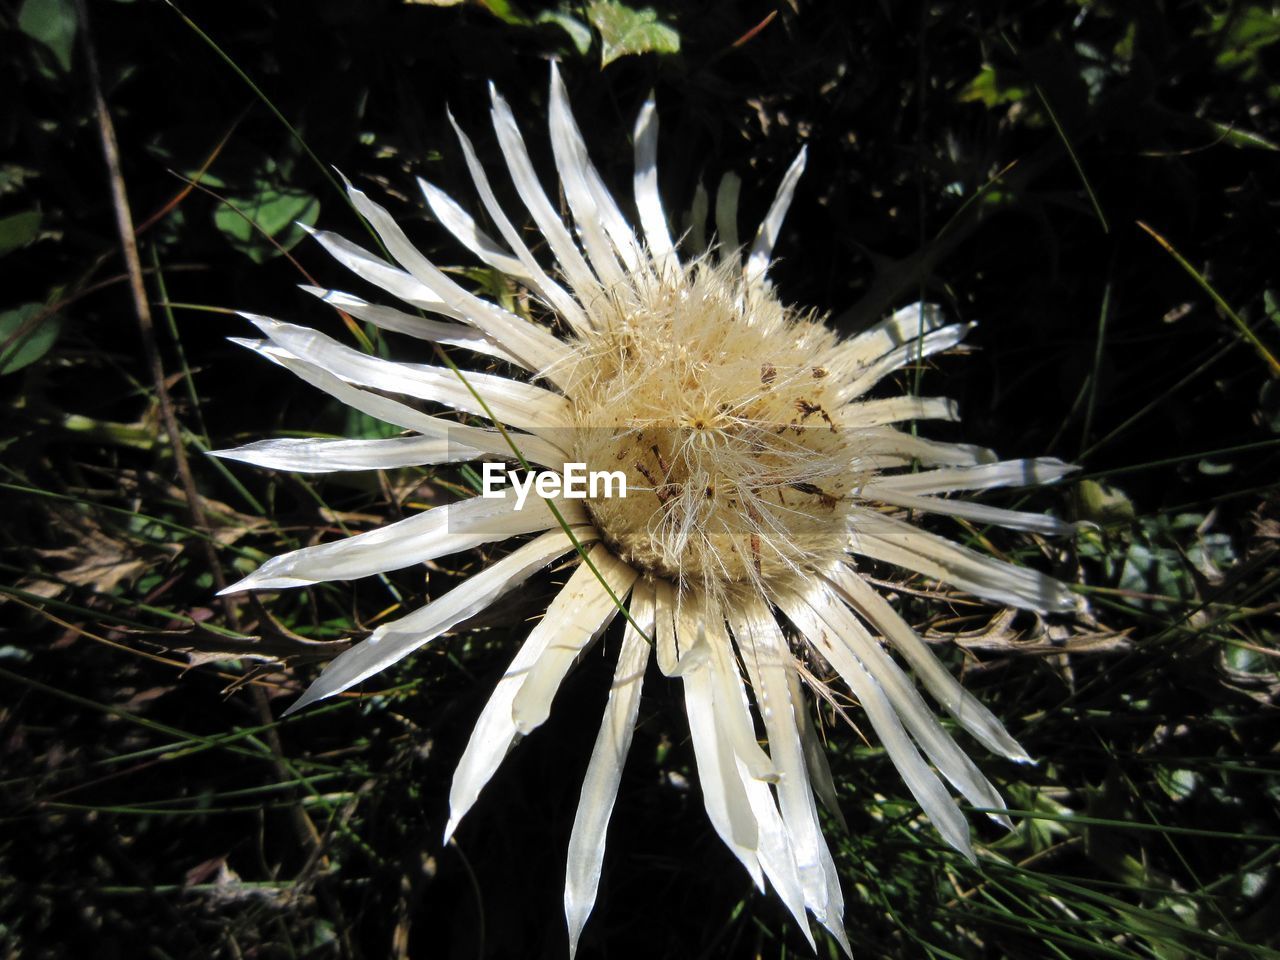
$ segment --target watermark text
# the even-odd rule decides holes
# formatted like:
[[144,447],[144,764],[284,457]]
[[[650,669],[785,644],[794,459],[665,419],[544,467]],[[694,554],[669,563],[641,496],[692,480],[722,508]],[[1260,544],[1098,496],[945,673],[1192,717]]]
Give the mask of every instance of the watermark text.
[[486,462],[481,465],[482,486],[481,495],[486,498],[500,498],[505,496],[504,487],[509,484],[515,491],[515,510],[522,510],[531,489],[538,497],[575,499],[627,497],[627,477],[624,471],[588,471],[585,463],[575,462],[566,463],[562,471],[527,471],[522,477],[519,472],[506,470],[504,463]]

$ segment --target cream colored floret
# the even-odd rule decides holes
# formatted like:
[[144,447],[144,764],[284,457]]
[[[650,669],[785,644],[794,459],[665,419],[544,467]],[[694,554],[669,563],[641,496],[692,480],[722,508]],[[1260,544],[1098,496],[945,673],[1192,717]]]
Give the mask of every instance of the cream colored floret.
[[579,340],[568,393],[574,410],[573,453],[592,470],[625,470],[628,497],[588,500],[588,509],[604,538],[624,560],[649,573],[719,592],[742,580],[766,585],[842,558],[851,491],[861,482],[854,469],[853,431],[841,429],[829,374],[822,364],[837,339],[823,324],[786,309],[766,287],[745,281],[739,268],[701,263],[689,267],[685,279],[636,289],[635,302],[602,310],[601,330]]

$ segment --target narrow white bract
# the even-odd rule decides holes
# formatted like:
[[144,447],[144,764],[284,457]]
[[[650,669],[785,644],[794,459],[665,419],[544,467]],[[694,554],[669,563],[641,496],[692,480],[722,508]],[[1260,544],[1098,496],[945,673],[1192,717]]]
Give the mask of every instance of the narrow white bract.
[[[376,632],[332,662],[291,711],[343,691],[417,650],[577,548],[588,554],[518,651],[483,712],[454,776],[449,836],[516,740],[545,722],[559,686],[577,659],[627,607],[614,683],[584,783],[570,844],[565,900],[571,956],[596,897],[607,830],[652,649],[662,673],[679,679],[710,824],[760,887],[768,880],[808,936],[807,910],[847,948],[838,875],[821,831],[814,793],[833,795],[800,681],[817,682],[802,660],[826,663],[861,705],[873,731],[944,840],[972,859],[968,827],[947,786],[978,807],[1001,808],[1001,797],[940,723],[893,652],[959,726],[989,749],[1017,761],[1029,759],[997,719],[961,686],[858,570],[859,558],[885,562],[991,601],[1043,612],[1071,612],[1076,597],[1051,577],[974,551],[912,525],[906,511],[929,512],[1043,534],[1066,534],[1072,527],[1054,518],[950,498],[946,494],[1055,481],[1073,468],[1051,458],[1001,462],[984,448],[925,440],[896,425],[957,416],[954,403],[941,398],[869,395],[900,367],[957,345],[971,326],[947,323],[934,305],[912,304],[852,339],[842,340],[815,317],[782,305],[767,278],[772,250],[805,163],[800,151],[753,240],[737,246],[737,178],[726,179],[714,203],[720,243],[681,261],[657,193],[657,112],[646,102],[636,123],[634,199],[639,235],[591,163],[554,65],[550,93],[550,141],[573,228],[565,224],[539,180],[509,106],[491,90],[494,128],[516,191],[555,259],[553,269],[539,264],[516,226],[527,216],[504,212],[468,138],[458,129],[463,154],[495,239],[458,203],[430,184],[420,184],[431,212],[480,260],[523,285],[535,304],[536,322],[468,292],[417,251],[385,210],[352,186],[348,192],[395,262],[326,232],[314,235],[345,267],[411,307],[409,313],[336,291],[307,288],[322,299],[380,328],[492,357],[520,378],[384,360],[358,352],[308,328],[251,315],[265,339],[244,343],[354,408],[409,431],[388,440],[263,440],[219,455],[302,473],[512,458],[507,438],[482,423],[490,414],[503,423],[528,462],[556,472],[572,461],[593,471],[625,473],[628,496],[551,501],[479,498],[434,509],[371,532],[282,554],[228,590],[277,589],[378,574],[514,536],[536,535],[475,577]],[[472,415],[472,425],[452,424],[387,393]]]

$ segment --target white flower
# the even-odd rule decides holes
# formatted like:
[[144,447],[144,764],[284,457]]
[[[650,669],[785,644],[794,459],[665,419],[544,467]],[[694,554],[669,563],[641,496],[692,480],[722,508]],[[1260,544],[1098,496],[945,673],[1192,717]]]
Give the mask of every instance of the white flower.
[[[555,66],[551,67],[550,132],[556,165],[577,233],[568,230],[534,173],[524,142],[505,100],[491,90],[493,123],[515,188],[556,261],[555,278],[538,262],[499,203],[466,135],[457,134],[481,201],[502,242],[486,234],[458,204],[427,182],[421,185],[431,211],[478,259],[522,284],[548,316],[542,325],[469,293],[417,252],[385,210],[352,186],[348,193],[397,264],[327,232],[314,235],[333,256],[361,277],[436,320],[312,287],[316,296],[377,327],[491,357],[528,373],[524,379],[379,359],[310,329],[252,315],[266,339],[245,344],[357,410],[408,431],[392,440],[263,440],[219,455],[277,469],[315,472],[511,458],[514,441],[527,463],[560,472],[568,461],[627,474],[627,497],[528,499],[478,497],[429,510],[377,530],[278,556],[227,590],[276,589],[374,575],[514,536],[536,536],[459,586],[376,632],[331,662],[292,710],[348,689],[437,638],[576,548],[586,557],[521,646],[479,718],[453,779],[448,838],[515,741],[543,723],[566,672],[626,605],[615,679],[588,770],[570,842],[565,899],[572,953],[596,897],[605,837],[651,651],[683,690],[703,798],[712,825],[760,888],[766,876],[807,935],[806,909],[847,948],[839,877],[821,832],[810,778],[828,777],[810,725],[802,681],[819,685],[802,660],[827,662],[852,693],[911,791],[947,842],[972,859],[968,828],[945,783],[977,807],[1002,808],[1001,797],[935,717],[893,652],[957,724],[991,751],[1022,762],[1028,758],[991,712],[965,691],[858,569],[860,557],[892,564],[994,602],[1040,611],[1072,611],[1075,597],[1061,582],[960,546],[911,524],[904,511],[929,512],[1048,535],[1071,529],[1053,518],[946,498],[942,494],[1055,481],[1073,468],[1053,459],[999,461],[984,448],[925,440],[893,426],[911,420],[956,419],[952,401],[906,395],[867,400],[868,392],[900,367],[958,344],[970,327],[947,324],[932,305],[909,306],[853,339],[841,340],[818,320],[782,305],[766,278],[771,252],[805,162],[800,151],[744,259],[737,247],[732,188],[718,205],[719,246],[692,261],[679,260],[656,189],[657,121],[652,101],[642,108],[635,129],[635,202],[644,239],[638,237],[590,162]],[[398,394],[508,425],[507,432],[436,418],[382,394]],[[759,743],[752,701],[768,742]]]

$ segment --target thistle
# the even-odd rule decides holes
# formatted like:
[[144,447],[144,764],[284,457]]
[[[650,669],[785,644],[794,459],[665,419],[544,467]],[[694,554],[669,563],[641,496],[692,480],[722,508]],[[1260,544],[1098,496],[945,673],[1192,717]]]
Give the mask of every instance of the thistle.
[[[1065,585],[1043,574],[981,554],[917,527],[908,516],[928,512],[1052,536],[1071,531],[1063,521],[944,495],[1055,481],[1073,468],[1053,459],[1001,461],[985,448],[922,439],[899,425],[958,416],[951,400],[913,396],[870,396],[894,371],[959,344],[972,325],[948,324],[936,305],[912,304],[852,339],[842,339],[815,317],[782,304],[767,277],[773,247],[806,160],[800,151],[749,247],[739,248],[731,218],[722,216],[717,245],[681,260],[656,189],[657,116],[646,102],[636,122],[634,196],[641,232],[634,230],[591,163],[554,64],[550,92],[550,136],[559,178],[576,230],[566,227],[535,173],[507,102],[491,89],[493,124],[515,189],[555,260],[554,272],[541,266],[500,204],[467,136],[454,125],[481,203],[501,239],[488,235],[464,209],[430,183],[420,183],[431,212],[479,259],[526,289],[545,321],[527,319],[465,290],[417,251],[386,210],[349,185],[350,199],[376,232],[394,263],[335,235],[316,231],[315,238],[351,271],[419,312],[406,312],[331,290],[306,288],[335,307],[382,329],[482,355],[515,376],[385,360],[359,352],[311,329],[246,314],[266,338],[243,343],[356,410],[404,429],[402,437],[372,440],[263,440],[218,455],[276,469],[313,473],[498,459],[557,473],[570,463],[625,477],[627,496],[477,497],[431,509],[373,531],[277,556],[227,591],[286,588],[374,575],[512,537],[532,538],[429,604],[387,624],[331,662],[291,711],[350,688],[438,638],[561,557],[583,559],[516,653],[479,718],[453,778],[445,837],[449,838],[513,744],[545,721],[562,680],[583,652],[623,613],[615,678],[583,787],[569,846],[565,899],[571,956],[595,900],[608,825],[651,656],[682,687],[703,799],[712,826],[762,890],[766,878],[812,943],[806,910],[848,950],[839,880],[821,831],[812,784],[829,778],[814,736],[804,687],[831,696],[805,662],[827,663],[856,699],[907,786],[946,841],[972,860],[968,828],[946,785],[977,807],[1000,810],[1002,798],[936,718],[899,660],[958,726],[991,751],[1019,762],[1029,758],[993,714],[960,685],[860,571],[867,560],[889,564],[997,603],[1044,612],[1072,611],[1077,601]],[[396,394],[470,415],[471,424],[442,419],[384,394]]]

